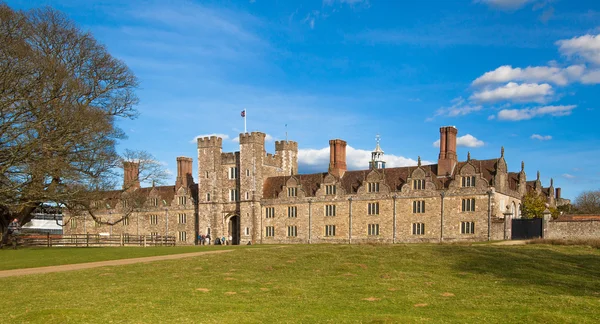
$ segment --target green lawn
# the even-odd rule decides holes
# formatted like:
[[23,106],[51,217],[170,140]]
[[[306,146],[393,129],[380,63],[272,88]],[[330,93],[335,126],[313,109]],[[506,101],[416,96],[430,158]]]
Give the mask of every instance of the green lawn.
[[111,260],[152,256],[174,254],[195,252],[218,249],[239,248],[235,246],[178,246],[176,247],[160,247],[142,248],[138,247],[84,248],[27,248],[15,250],[8,248],[0,249],[0,270],[5,270],[59,265]]
[[0,313],[3,322],[64,323],[248,323],[298,322],[437,323],[597,323],[600,318],[600,250],[581,246],[528,245],[524,246],[462,245],[415,245],[298,245],[279,248],[266,246],[240,247],[235,252],[160,262],[0,279],[7,292]]

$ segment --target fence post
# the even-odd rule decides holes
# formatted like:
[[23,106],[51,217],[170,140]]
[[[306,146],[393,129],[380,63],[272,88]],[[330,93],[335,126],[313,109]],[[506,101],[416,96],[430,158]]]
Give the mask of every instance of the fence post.
[[124,246],[123,235],[121,232],[120,237],[120,246]]
[[87,233],[86,236],[86,247],[89,247],[89,233]]
[[48,231],[47,236],[47,247],[50,247],[51,246],[50,239],[50,234]]
[[143,237],[143,246],[144,248],[147,247],[146,238],[145,234]]

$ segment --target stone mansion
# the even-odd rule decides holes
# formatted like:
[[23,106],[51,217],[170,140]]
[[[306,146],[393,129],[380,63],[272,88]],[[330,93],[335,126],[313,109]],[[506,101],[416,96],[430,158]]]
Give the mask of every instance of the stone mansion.
[[[293,141],[275,141],[275,154],[266,153],[264,132],[241,133],[239,137],[240,151],[222,153],[222,138],[213,136],[198,139],[198,178],[195,184],[192,174],[192,158],[177,157],[177,179],[174,186],[156,186],[141,188],[138,181],[136,188],[146,199],[142,207],[122,222],[112,226],[96,224],[90,217],[77,216],[64,230],[64,234],[103,233],[139,235],[171,235],[177,237],[177,244],[196,244],[198,234],[209,234],[213,237],[231,237],[234,244],[287,243],[327,243],[479,241],[510,238],[510,222],[505,222],[505,217],[520,218],[521,199],[527,192],[534,191],[544,196],[551,207],[561,202],[560,188],[542,186],[538,172],[536,180],[527,181],[523,162],[519,172],[509,172],[502,147],[499,157],[485,160],[472,159],[469,154],[466,161],[458,161],[456,152],[457,129],[451,126],[440,128],[440,150],[437,164],[421,165],[420,158],[417,166],[386,168],[384,154],[378,142],[368,166],[363,170],[348,171],[346,165],[346,142],[339,139],[330,140],[330,162],[327,172],[311,174],[298,174],[298,143]],[[100,214],[107,219],[120,217],[127,203],[121,191],[113,191],[111,198],[101,203]],[[130,162],[125,165],[125,183],[137,181],[137,164]]]

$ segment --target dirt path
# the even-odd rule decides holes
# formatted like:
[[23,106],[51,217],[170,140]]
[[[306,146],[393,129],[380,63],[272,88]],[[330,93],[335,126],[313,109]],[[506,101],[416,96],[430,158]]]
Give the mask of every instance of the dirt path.
[[218,250],[216,251],[211,251],[187,253],[167,255],[147,257],[102,261],[85,263],[52,266],[33,268],[17,269],[0,271],[0,278],[7,277],[27,275],[69,271],[87,269],[108,266],[116,266],[132,264],[167,260],[171,260],[192,257],[211,254],[231,252],[235,250]]
[[506,240],[508,241],[503,241],[495,243],[492,244],[494,245],[523,245],[527,244],[528,240]]

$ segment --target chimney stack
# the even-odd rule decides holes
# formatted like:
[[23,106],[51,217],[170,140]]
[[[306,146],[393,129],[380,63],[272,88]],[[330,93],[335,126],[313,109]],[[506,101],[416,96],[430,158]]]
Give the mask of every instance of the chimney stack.
[[124,161],[123,164],[124,174],[124,178],[123,189],[127,190],[131,188],[136,189],[140,189],[139,172],[139,162]]
[[452,174],[454,168],[457,163],[456,147],[457,135],[457,131],[456,127],[452,126],[440,127],[440,152],[438,160],[438,169],[437,176],[446,176]]
[[559,199],[561,198],[561,188],[556,188],[555,191],[556,194],[555,195],[556,197],[554,198]]
[[347,169],[346,160],[346,147],[347,143],[340,139],[329,140],[330,148],[330,157],[329,172],[336,177],[341,178],[344,174]]
[[180,188],[181,186],[188,187],[193,184],[192,167],[193,159],[188,157],[177,157],[177,171],[176,184],[176,188]]

